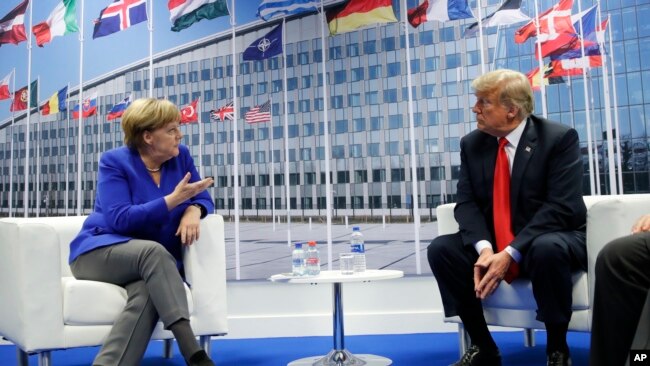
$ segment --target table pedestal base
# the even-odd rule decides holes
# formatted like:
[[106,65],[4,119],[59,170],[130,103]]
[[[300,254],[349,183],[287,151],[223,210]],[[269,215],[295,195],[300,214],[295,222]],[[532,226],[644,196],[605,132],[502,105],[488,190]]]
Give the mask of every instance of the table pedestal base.
[[390,359],[380,356],[367,354],[353,355],[348,351],[344,349],[339,351],[335,350],[330,351],[326,356],[313,356],[293,361],[287,365],[290,366],[388,366],[392,365],[392,361]]

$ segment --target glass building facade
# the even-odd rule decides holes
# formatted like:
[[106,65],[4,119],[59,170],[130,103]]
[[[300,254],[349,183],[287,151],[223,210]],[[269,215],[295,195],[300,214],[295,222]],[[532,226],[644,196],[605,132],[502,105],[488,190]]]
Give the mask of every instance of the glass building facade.
[[[189,145],[196,162],[201,161],[204,176],[215,176],[215,186],[211,188],[218,214],[234,214],[234,153],[238,156],[241,214],[245,216],[269,216],[274,202],[277,210],[289,208],[294,216],[325,216],[325,151],[330,151],[333,216],[406,216],[412,214],[412,180],[417,180],[419,211],[423,218],[430,217],[438,203],[454,201],[460,161],[459,152],[460,138],[475,128],[471,80],[481,73],[480,38],[463,38],[464,29],[472,21],[428,22],[416,29],[408,28],[416,161],[411,154],[405,30],[401,23],[377,25],[325,38],[327,45],[323,53],[320,34],[321,20],[319,14],[307,14],[286,20],[286,86],[284,80],[285,64],[281,56],[259,61],[242,61],[242,51],[253,41],[270,31],[277,23],[254,22],[238,28],[235,39],[238,59],[233,63],[230,30],[154,56],[153,81],[149,79],[148,59],[136,62],[85,83],[84,96],[98,92],[98,115],[83,120],[82,128],[63,113],[45,117],[32,114],[28,136],[25,116],[3,121],[0,127],[1,215],[8,215],[11,183],[14,215],[24,215],[24,178],[29,175],[29,214],[56,215],[73,214],[80,203],[83,213],[91,212],[100,153],[123,144],[119,121],[106,121],[108,110],[130,93],[134,99],[148,96],[151,82],[155,98],[167,98],[181,107],[200,97],[200,124],[183,125],[183,143]],[[650,15],[650,0],[613,0],[600,3],[603,16],[609,16],[612,37],[613,65],[609,64],[610,88],[621,149],[623,186],[625,193],[650,192],[647,127],[650,123],[650,65],[641,61],[650,55],[650,25],[641,20]],[[548,118],[576,127],[583,145],[585,173],[584,194],[590,191],[586,119],[589,112],[596,146],[601,192],[609,193],[607,154],[605,147],[605,108],[602,69],[592,69],[587,82],[590,95],[586,98],[581,76],[545,88]],[[516,26],[486,29],[483,40],[486,69],[509,68],[526,73],[537,66],[532,39],[521,45],[512,42]],[[233,75],[236,74],[238,121],[211,122],[208,112],[234,100]],[[243,117],[247,109],[261,104],[271,99],[272,123],[246,124]],[[323,97],[322,61],[326,62],[327,101]],[[481,14],[491,13],[499,6],[497,1],[489,0]],[[523,13],[534,14],[533,0],[523,2]],[[78,90],[72,87],[70,107],[78,102]],[[234,128],[238,128],[239,152],[234,149]],[[541,96],[536,92],[536,114],[541,114]],[[541,12],[555,3],[547,0],[541,2]],[[26,165],[26,139],[30,139],[29,161]],[[394,1],[397,16],[401,20],[400,1]],[[326,105],[329,129],[325,129],[324,114]],[[81,202],[77,202],[76,190],[82,188]],[[418,5],[416,0],[408,0],[408,8]],[[325,133],[329,138],[329,150],[325,145]],[[81,168],[81,183],[76,179]]]

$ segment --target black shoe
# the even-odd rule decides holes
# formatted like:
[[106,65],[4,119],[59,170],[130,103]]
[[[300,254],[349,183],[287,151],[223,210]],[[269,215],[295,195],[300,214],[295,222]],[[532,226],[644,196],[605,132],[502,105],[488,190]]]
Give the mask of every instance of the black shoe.
[[547,358],[547,366],[571,366],[572,364],[570,356],[568,352],[566,353],[559,351],[555,351],[548,355]]
[[471,345],[463,355],[460,360],[449,366],[501,366],[501,357],[498,349],[494,351],[489,353],[481,350],[475,345]]
[[190,358],[189,363],[188,361],[188,366],[215,366],[214,362],[211,360],[204,350],[202,350],[193,354]]

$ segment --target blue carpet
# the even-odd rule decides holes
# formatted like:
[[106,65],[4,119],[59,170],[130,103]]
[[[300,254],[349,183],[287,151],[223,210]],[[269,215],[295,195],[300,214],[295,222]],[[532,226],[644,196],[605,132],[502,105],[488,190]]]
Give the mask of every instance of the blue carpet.
[[[390,358],[395,366],[427,366],[448,365],[458,360],[458,338],[456,333],[429,333],[425,334],[352,336],[346,337],[345,347],[353,353],[362,354],[375,354]],[[332,337],[297,337],[291,338],[246,339],[213,339],[212,344],[212,356],[218,366],[284,366],[296,359],[327,353],[332,347]],[[545,332],[536,332],[536,347],[528,348],[523,347],[523,334],[519,332],[495,332],[494,336],[503,356],[503,365],[530,366],[545,365],[545,352],[546,336]],[[53,366],[85,366],[90,365],[98,349],[97,347],[56,351],[52,353]],[[151,342],[142,363],[143,366],[181,366],[185,364],[176,348],[173,359],[162,359],[162,342]],[[589,333],[569,333],[568,340],[571,349],[574,366],[588,366]],[[16,365],[16,351],[14,346],[0,346],[0,365]],[[30,356],[30,364],[37,365],[36,356]]]

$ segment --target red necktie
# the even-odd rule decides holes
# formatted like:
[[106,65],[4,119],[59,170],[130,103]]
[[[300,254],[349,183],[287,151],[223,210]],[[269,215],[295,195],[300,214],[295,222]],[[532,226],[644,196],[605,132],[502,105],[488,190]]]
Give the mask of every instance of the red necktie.
[[[505,147],[509,141],[503,137],[499,139],[499,144],[494,174],[493,197],[493,207],[494,225],[497,251],[502,251],[511,243],[514,238],[511,227],[510,192],[510,174],[508,158]],[[513,260],[505,275],[506,282],[511,283],[519,274],[519,265]]]

